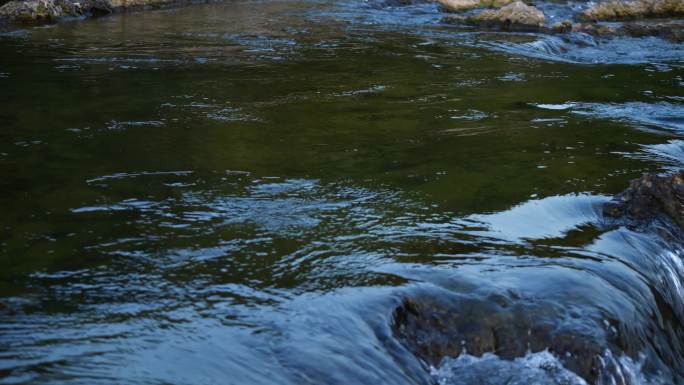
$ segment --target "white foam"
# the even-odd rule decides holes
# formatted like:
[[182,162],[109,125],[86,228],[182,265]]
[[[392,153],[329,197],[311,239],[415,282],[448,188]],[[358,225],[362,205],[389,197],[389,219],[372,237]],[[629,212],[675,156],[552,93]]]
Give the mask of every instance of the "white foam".
[[[430,367],[430,373],[439,385],[468,385],[472,384],[489,385],[499,384],[520,385],[588,385],[587,381],[564,367],[560,360],[553,354],[547,350],[533,353],[529,352],[524,356],[509,360],[503,359],[492,353],[485,353],[480,358],[464,352],[456,358],[444,358],[438,368]],[[616,356],[607,348],[602,355],[598,357],[599,368],[599,374],[594,385],[663,385],[667,382],[659,378],[649,378],[643,373],[642,368],[646,358],[643,354],[636,360],[624,355]]]
[[464,353],[455,358],[445,358],[439,368],[431,368],[431,374],[437,381],[441,385],[492,384],[527,385],[539,384],[578,385],[587,385],[586,381],[572,372],[564,368],[560,361],[550,352],[545,350],[534,353],[528,353],[524,356],[510,360],[505,360],[492,353],[486,353],[481,357],[477,357]]

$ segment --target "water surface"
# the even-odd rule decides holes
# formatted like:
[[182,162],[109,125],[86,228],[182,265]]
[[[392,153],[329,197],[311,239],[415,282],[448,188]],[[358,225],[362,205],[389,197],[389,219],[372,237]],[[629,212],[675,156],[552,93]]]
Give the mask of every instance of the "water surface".
[[0,36],[0,299],[0,383],[137,384],[303,384],[372,383],[419,384],[482,380],[482,367],[540,377],[553,368],[557,381],[583,382],[549,351],[534,351],[513,360],[465,355],[430,370],[391,335],[392,311],[404,297],[420,292],[486,300],[496,292],[576,314],[568,321],[573,330],[614,338],[622,344],[600,354],[607,367],[620,367],[621,378],[608,369],[598,381],[632,384],[683,383],[684,373],[684,244],[678,231],[664,219],[645,228],[603,219],[601,205],[643,172],[672,170],[682,164],[684,121],[683,46],[653,38],[577,43],[582,36],[562,38],[528,34],[479,33],[442,25],[434,4],[415,4],[403,7],[357,2],[237,1],[65,22],[52,26],[5,30]]

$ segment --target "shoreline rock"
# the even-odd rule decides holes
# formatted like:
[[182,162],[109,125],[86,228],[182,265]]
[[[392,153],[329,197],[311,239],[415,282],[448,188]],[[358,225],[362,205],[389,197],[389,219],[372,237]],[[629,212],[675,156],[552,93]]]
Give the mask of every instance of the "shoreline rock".
[[180,4],[179,0],[64,0],[11,0],[0,7],[0,20],[28,23],[54,22],[64,18],[70,18],[87,16],[97,14],[109,14],[121,10],[155,9],[174,4]]
[[88,0],[81,2],[74,2],[66,0],[28,0],[26,1],[11,1],[0,7],[0,18],[4,18],[20,22],[43,21],[49,22],[65,17],[78,17],[90,13],[112,13],[111,8],[107,2],[102,0]]

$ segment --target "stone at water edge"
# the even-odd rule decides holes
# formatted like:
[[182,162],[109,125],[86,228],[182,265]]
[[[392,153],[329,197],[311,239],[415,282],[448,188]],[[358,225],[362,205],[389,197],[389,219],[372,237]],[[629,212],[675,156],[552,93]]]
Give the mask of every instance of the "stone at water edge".
[[14,0],[0,6],[0,19],[6,19],[24,22],[50,22],[67,17],[77,17],[94,13],[110,13],[118,9],[160,7],[174,2],[177,0],[27,0],[23,1],[19,0]]
[[29,0],[25,1],[11,1],[0,7],[0,18],[6,18],[20,21],[41,20],[46,20],[48,21],[67,16],[75,16],[80,15],[76,9],[72,9],[72,11],[77,11],[72,14],[68,8],[64,7],[61,1]]
[[451,16],[442,20],[447,23],[463,23],[490,28],[496,28],[508,30],[530,30],[535,31],[540,29],[544,26],[545,18],[544,14],[535,7],[527,5],[521,1],[516,1],[513,3],[505,6],[497,10],[485,10],[475,15],[463,17],[464,16]]
[[82,0],[78,1],[62,0],[34,0],[18,1],[14,0],[7,3],[0,7],[0,18],[4,18],[19,21],[54,21],[60,18],[67,17],[78,17],[90,13],[98,12],[105,13],[112,13],[112,6],[105,0]]
[[660,176],[650,173],[632,181],[627,189],[613,198],[610,202],[606,203],[603,209],[604,215],[611,217],[625,217],[637,220],[650,220],[661,214],[669,216],[675,223],[684,229],[684,169],[670,176]]

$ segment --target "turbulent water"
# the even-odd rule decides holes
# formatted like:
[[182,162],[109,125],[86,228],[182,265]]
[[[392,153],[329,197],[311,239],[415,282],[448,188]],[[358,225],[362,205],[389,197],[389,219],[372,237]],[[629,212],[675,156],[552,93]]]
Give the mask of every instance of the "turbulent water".
[[[440,25],[437,5],[427,3],[393,6],[389,3],[349,1],[239,1],[70,21],[44,27],[3,27],[0,38],[0,384],[589,384],[684,384],[684,237],[665,217],[644,225],[606,219],[600,214],[603,203],[643,172],[675,170],[684,162],[684,46],[656,38],[597,40],[588,36],[486,33]],[[395,309],[406,299],[424,297],[454,303],[453,314],[470,315],[458,355],[427,363],[396,335]],[[578,341],[607,342],[595,349],[591,380],[572,370],[573,354],[552,349],[554,341],[532,340],[539,325],[558,331],[572,350],[587,351]],[[509,342],[527,351],[513,357],[494,350],[478,354],[476,344],[484,326],[506,317],[515,310]]]

